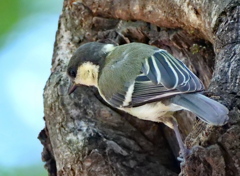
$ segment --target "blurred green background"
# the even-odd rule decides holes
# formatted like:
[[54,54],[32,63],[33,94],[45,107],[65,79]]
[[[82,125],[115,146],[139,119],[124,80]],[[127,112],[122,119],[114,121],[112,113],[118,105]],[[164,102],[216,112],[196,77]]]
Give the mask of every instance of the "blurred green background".
[[45,176],[47,173],[43,166],[45,165],[41,160],[41,156],[42,146],[37,138],[39,132],[44,128],[43,113],[43,100],[42,96],[44,86],[50,74],[52,52],[57,28],[58,20],[61,11],[63,0],[43,0],[39,1],[19,0],[0,0],[0,78],[1,82],[0,91],[0,134],[1,138],[0,143],[0,176]]

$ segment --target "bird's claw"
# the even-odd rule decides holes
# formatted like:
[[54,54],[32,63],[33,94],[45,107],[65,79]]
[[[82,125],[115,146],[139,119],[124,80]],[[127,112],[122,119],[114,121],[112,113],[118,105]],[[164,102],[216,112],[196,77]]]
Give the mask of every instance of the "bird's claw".
[[186,148],[184,150],[180,152],[180,154],[177,158],[177,160],[181,162],[181,163],[184,162],[185,162],[186,158],[191,154],[191,150]]

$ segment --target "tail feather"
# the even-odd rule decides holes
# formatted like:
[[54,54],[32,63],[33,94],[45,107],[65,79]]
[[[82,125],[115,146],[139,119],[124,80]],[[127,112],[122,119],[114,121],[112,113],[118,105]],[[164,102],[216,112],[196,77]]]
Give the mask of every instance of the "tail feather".
[[197,115],[199,118],[207,123],[218,126],[224,125],[228,120],[229,119],[228,114],[228,109],[223,105],[218,102],[198,93],[194,93],[190,94],[183,94],[175,96],[172,100],[173,103],[181,106]]

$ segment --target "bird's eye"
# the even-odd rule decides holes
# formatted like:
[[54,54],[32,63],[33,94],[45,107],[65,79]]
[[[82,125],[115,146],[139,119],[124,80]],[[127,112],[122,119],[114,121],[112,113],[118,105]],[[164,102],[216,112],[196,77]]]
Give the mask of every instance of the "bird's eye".
[[70,69],[68,73],[70,77],[71,77],[75,78],[76,76],[76,71],[71,69]]

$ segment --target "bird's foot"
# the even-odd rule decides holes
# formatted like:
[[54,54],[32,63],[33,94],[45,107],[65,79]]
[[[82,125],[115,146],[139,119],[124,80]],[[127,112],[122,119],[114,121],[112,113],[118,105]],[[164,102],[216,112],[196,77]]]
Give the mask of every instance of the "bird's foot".
[[181,150],[180,153],[179,157],[177,157],[177,160],[181,162],[182,163],[184,163],[186,159],[191,153],[191,149],[184,148],[184,150]]

